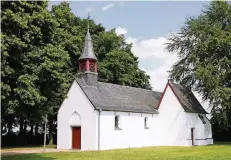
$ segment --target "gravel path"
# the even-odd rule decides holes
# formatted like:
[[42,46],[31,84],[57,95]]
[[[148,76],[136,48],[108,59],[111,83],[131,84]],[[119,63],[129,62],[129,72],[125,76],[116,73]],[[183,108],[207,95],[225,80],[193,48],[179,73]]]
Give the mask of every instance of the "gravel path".
[[[43,149],[27,149],[23,150],[25,149],[21,149],[19,150],[1,150],[1,154],[2,156],[7,155],[15,155],[24,154],[39,153],[43,153]],[[51,148],[45,150],[46,153],[55,152],[61,152],[65,151],[66,152],[76,152],[79,150],[66,150],[50,149]]]

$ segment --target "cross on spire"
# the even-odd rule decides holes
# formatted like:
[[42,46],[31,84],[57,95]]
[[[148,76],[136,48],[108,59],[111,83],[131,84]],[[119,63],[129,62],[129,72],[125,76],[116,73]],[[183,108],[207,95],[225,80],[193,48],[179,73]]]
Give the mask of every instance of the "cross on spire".
[[79,60],[89,59],[94,60],[96,61],[97,59],[94,53],[93,48],[92,40],[89,30],[89,23],[90,15],[88,11],[87,26],[88,24],[87,28],[87,32],[85,38],[84,46],[82,55],[80,56]]
[[87,19],[90,20],[90,12],[88,12],[88,15]]
[[87,16],[88,21],[88,25],[87,28],[89,32],[89,24],[90,16],[90,12],[88,12],[88,18]]

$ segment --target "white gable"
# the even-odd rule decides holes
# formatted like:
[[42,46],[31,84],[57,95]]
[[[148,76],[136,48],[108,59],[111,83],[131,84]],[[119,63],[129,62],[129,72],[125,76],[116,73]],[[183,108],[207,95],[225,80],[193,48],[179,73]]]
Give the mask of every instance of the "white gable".
[[210,123],[207,119],[205,124],[204,125],[198,116],[198,113],[193,113],[185,112],[183,108],[174,93],[169,85],[168,85],[164,94],[158,110],[159,112],[159,117],[161,122],[164,127],[163,134],[165,134],[164,138],[163,140],[166,145],[190,145],[191,143],[191,128],[194,128],[194,134],[195,144],[198,145],[203,145],[208,143],[206,139],[211,137],[211,125]]
[[97,148],[97,134],[96,136],[97,130],[97,113],[92,105],[76,81],[74,81],[67,95],[67,97],[63,102],[59,110],[58,115],[58,135],[57,139],[58,143],[57,147],[60,148],[71,149],[72,145],[72,126],[81,126],[81,145],[83,150],[93,150]]
[[174,94],[172,90],[168,85],[164,94],[158,110],[159,112],[158,118],[162,126],[162,130],[161,131],[163,134],[162,139],[163,145],[187,145],[186,136],[189,134],[187,126],[185,125],[187,121],[186,116],[186,114],[178,100]]
[[169,85],[168,85],[163,96],[160,104],[159,107],[158,111],[160,112],[164,112],[164,113],[169,116],[173,115],[170,113],[175,112],[180,112],[184,111],[182,107],[177,98],[172,90]]

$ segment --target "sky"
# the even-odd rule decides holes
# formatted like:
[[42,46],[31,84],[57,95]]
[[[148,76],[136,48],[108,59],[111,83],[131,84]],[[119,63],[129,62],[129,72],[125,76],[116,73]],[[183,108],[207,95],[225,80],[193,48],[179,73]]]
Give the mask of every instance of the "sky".
[[[147,2],[139,1],[102,1],[98,2],[90,1],[66,1],[69,2],[73,13],[82,18],[87,18],[88,12],[90,12],[91,17],[95,22],[97,24],[101,24],[108,30],[115,28],[117,34],[124,34],[127,42],[133,44],[132,51],[139,59],[139,67],[145,71],[150,75],[150,80],[153,90],[159,91],[163,91],[168,79],[169,71],[171,67],[178,59],[175,53],[170,53],[165,50],[165,44],[167,41],[167,36],[172,33],[177,33],[184,25],[186,18],[199,16],[203,8],[210,2],[206,1],[156,1],[145,1]],[[49,4],[49,8],[53,5],[57,5],[61,1],[51,1]],[[208,108],[208,103],[203,101],[204,108]],[[200,95],[195,93],[201,103],[202,101]]]

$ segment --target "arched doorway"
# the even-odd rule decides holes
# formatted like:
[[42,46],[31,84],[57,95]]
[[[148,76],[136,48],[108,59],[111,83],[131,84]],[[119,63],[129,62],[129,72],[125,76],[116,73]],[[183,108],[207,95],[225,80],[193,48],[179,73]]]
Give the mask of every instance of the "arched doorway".
[[74,112],[71,116],[70,120],[70,124],[72,132],[72,149],[81,149],[81,120],[80,115],[76,112]]

